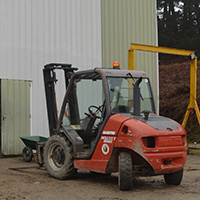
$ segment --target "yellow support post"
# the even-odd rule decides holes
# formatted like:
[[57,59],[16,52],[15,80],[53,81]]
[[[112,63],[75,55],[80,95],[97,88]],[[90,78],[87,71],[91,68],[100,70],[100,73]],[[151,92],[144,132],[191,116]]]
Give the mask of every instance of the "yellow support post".
[[200,126],[200,113],[199,108],[196,100],[195,103],[195,108],[194,108],[196,113],[197,119]]
[[133,49],[129,49],[128,56],[128,69],[131,70],[135,70],[135,50]]
[[191,59],[190,70],[190,107],[193,108],[194,108],[195,103],[196,99],[196,95],[197,83],[197,56],[195,56],[195,57],[192,61]]
[[182,123],[182,126],[185,128],[188,118],[190,114],[191,110],[190,108],[187,108],[185,116]]
[[194,59],[191,60],[190,69],[190,99],[184,119],[182,123],[182,126],[185,128],[189,115],[192,109],[194,109],[195,110],[199,125],[200,123],[200,114],[198,106],[196,99],[197,83],[197,56],[195,56]]
[[135,51],[137,50],[142,51],[146,51],[160,53],[176,55],[185,56],[189,56],[191,57],[190,70],[190,99],[184,119],[182,123],[182,126],[185,128],[188,118],[192,109],[194,109],[198,120],[199,126],[200,124],[200,113],[198,105],[196,100],[197,82],[197,56],[195,56],[195,51],[177,49],[164,47],[160,47],[148,45],[146,45],[131,43],[131,49],[129,49],[129,70],[135,69]]

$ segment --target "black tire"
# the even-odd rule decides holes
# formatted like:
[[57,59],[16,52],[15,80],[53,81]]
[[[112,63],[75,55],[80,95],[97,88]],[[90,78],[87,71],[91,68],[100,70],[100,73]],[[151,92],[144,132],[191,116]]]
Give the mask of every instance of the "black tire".
[[183,173],[183,169],[181,170],[180,171],[168,174],[165,174],[164,177],[166,184],[171,185],[180,185],[181,181],[182,181]]
[[121,152],[119,155],[119,161],[118,165],[119,163],[118,170],[119,172],[118,183],[120,190],[131,190],[132,188],[132,158],[130,153],[125,152]]
[[24,161],[29,162],[32,160],[33,156],[33,152],[31,148],[27,146],[23,148],[25,149],[22,150],[22,156]]
[[58,179],[68,179],[72,177],[76,170],[74,169],[73,156],[73,150],[72,145],[69,141],[64,139],[63,137],[56,135],[49,137],[49,138],[45,145],[44,150],[44,161],[45,167],[50,175]]

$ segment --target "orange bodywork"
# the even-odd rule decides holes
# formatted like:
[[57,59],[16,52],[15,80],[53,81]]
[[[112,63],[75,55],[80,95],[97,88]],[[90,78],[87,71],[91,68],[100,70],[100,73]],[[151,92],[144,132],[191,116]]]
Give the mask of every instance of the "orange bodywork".
[[[181,170],[184,166],[186,160],[187,150],[186,131],[179,125],[179,130],[157,130],[154,128],[143,122],[133,118],[124,116],[120,114],[115,114],[110,117],[102,132],[97,146],[90,160],[74,160],[74,164],[75,168],[83,169],[93,171],[104,173],[108,173],[112,172],[117,171],[118,157],[119,151],[129,151],[132,155],[133,165],[145,165],[152,169],[152,175],[169,173]],[[148,146],[148,139],[153,140],[153,145]]]

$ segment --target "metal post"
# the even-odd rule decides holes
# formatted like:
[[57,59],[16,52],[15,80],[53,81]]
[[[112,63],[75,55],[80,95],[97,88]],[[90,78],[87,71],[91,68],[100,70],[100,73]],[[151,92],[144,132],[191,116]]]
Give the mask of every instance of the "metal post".
[[193,109],[195,110],[199,125],[200,123],[200,114],[198,106],[196,99],[197,83],[197,56],[195,56],[192,60],[191,58],[190,71],[190,99],[184,119],[182,123],[182,125],[185,129],[186,124],[190,114],[191,110]]
[[135,70],[135,50],[133,49],[129,49],[128,56],[128,69],[131,70]]

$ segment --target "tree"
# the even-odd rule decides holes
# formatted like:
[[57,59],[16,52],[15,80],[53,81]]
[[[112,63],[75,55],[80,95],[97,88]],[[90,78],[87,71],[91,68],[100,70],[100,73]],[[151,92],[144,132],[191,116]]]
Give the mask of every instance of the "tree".
[[200,50],[200,4],[199,0],[157,0],[158,7],[157,12],[158,17],[159,43],[160,46],[165,46],[179,48],[187,49]]

